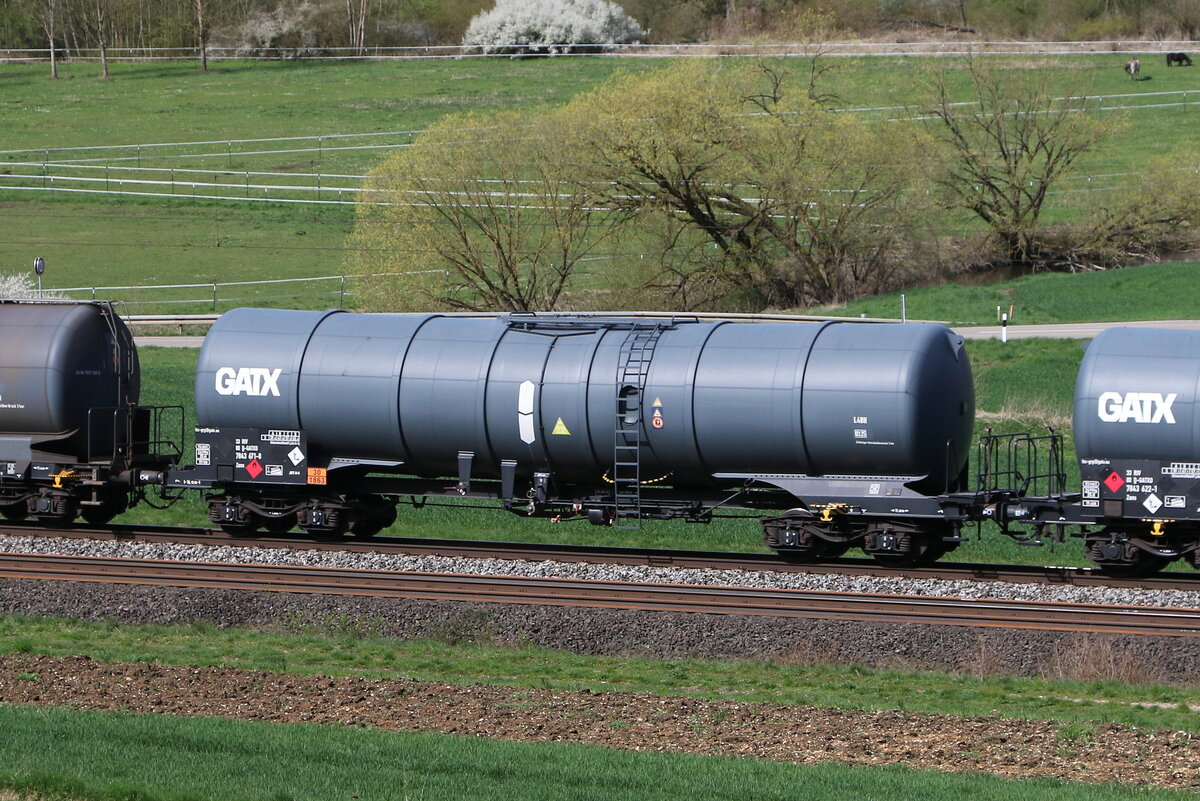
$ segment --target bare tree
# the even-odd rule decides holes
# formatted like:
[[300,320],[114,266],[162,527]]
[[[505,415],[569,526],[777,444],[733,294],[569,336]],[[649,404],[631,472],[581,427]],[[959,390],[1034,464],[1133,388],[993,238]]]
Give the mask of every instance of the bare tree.
[[433,308],[493,311],[546,311],[561,307],[586,258],[614,233],[616,215],[591,208],[589,192],[574,177],[576,163],[558,127],[543,118],[536,127],[520,112],[502,112],[489,115],[452,115],[435,124],[413,143],[373,171],[364,193],[354,237],[358,273],[363,274],[364,308],[387,310],[419,310]]
[[193,5],[196,16],[197,24],[197,35],[202,71],[207,73],[207,53],[208,31],[205,18],[205,0],[193,0]]
[[1116,129],[1120,121],[1089,111],[1087,97],[1081,90],[1058,96],[1050,91],[1044,71],[986,66],[973,58],[965,61],[969,90],[965,99],[953,93],[945,71],[935,76],[931,100],[922,111],[932,133],[945,149],[945,168],[935,180],[949,195],[951,205],[971,211],[987,225],[1010,261],[1025,262],[1037,259],[1040,220],[1049,192],[1073,167],[1078,158],[1092,150]]
[[58,0],[46,0],[41,9],[40,18],[41,25],[47,38],[50,52],[51,78],[58,79],[56,38],[57,8]]
[[350,43],[357,55],[364,55],[366,51],[365,44],[366,23],[369,15],[370,5],[369,0],[346,0],[347,18],[350,37]]
[[110,21],[108,9],[108,0],[94,0],[86,14],[88,26],[100,52],[101,68],[101,79],[108,79],[110,75],[107,52],[110,34]]

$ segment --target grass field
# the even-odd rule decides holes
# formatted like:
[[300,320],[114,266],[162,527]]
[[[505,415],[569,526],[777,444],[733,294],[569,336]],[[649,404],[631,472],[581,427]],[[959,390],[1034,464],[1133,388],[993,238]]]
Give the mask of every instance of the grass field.
[[[85,160],[94,165],[189,168],[207,171],[194,179],[238,183],[237,170],[258,170],[277,174],[267,182],[288,182],[287,174],[360,175],[391,151],[376,144],[402,145],[406,136],[248,143],[234,140],[416,131],[451,111],[526,108],[533,120],[542,104],[559,104],[621,70],[659,70],[661,61],[630,59],[574,58],[570,59],[409,62],[399,63],[221,62],[205,75],[189,64],[118,64],[111,82],[98,81],[93,65],[64,64],[62,81],[49,81],[42,66],[6,65],[0,76],[0,163]],[[0,248],[9,269],[22,269],[36,254],[46,258],[46,287],[180,283],[309,277],[344,273],[344,237],[353,224],[353,207],[198,201],[0,190]],[[1158,94],[1196,89],[1194,71],[1155,69],[1135,85],[1120,71],[1121,55],[1008,59],[1015,68],[1039,67],[1055,90],[1065,93],[1089,89],[1117,114],[1125,115],[1138,135],[1117,137],[1086,159],[1057,200],[1067,209],[1103,201],[1105,189],[1156,154],[1200,151],[1200,132],[1187,122],[1194,112],[1182,95]],[[889,107],[881,112],[855,112],[883,118],[917,99],[931,69],[959,66],[954,61],[916,58],[837,59],[826,86],[846,109]],[[310,287],[292,293],[245,289],[247,302],[318,308],[337,304],[329,293]],[[944,233],[964,234],[973,223],[948,219]],[[136,144],[208,142],[159,149]],[[804,65],[792,59],[783,68],[802,75]],[[173,302],[194,298],[176,293],[154,297]],[[61,148],[131,145],[88,152]],[[179,311],[206,310],[200,304],[168,306]]]
[[854,768],[835,765],[799,766],[744,759],[647,754],[565,744],[520,744],[469,738],[330,727],[98,713],[0,706],[0,728],[11,733],[0,761],[0,786],[80,801],[128,799],[143,801],[327,801],[331,799],[516,799],[663,800],[690,798],[737,801],[804,798],[813,801],[881,801],[898,798],[956,801],[964,797],[988,801],[1004,799],[1114,801],[1122,799],[1183,799],[1183,793],[1137,788],[1066,784],[1052,781],[1007,781],[986,776],[928,773],[899,768]]
[[[982,286],[952,284],[905,291],[905,303],[909,319],[942,321],[954,325],[997,325],[997,306],[1007,312],[1013,307],[1012,324],[1042,324],[1099,321],[1128,321],[1192,319],[1199,315],[1194,298],[1200,289],[1200,262],[1189,261],[1147,265],[1073,275],[1045,273]],[[900,292],[829,308],[830,313],[857,317],[863,314],[873,317],[900,317]]]

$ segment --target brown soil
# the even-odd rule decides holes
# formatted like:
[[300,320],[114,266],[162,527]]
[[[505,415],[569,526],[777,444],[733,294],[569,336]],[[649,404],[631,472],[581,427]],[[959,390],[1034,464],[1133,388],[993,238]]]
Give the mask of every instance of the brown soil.
[[872,765],[902,764],[919,769],[961,772],[982,771],[1007,777],[1041,777],[1187,788],[1200,787],[1200,740],[1186,733],[1104,724],[1080,738],[1058,722],[894,712],[867,712],[811,707],[793,707],[620,692],[560,691],[483,686],[458,686],[412,680],[376,680],[353,677],[300,676],[218,668],[173,667],[156,664],[107,664],[84,657],[0,656],[0,702],[165,714],[377,727],[382,729],[446,733],[533,742],[566,741],[642,751],[744,756],[799,763],[828,761]]

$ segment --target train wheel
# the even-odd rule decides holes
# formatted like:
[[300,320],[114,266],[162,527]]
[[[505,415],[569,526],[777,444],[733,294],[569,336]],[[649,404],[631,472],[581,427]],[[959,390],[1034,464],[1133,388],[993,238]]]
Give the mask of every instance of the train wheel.
[[127,510],[128,505],[126,500],[123,496],[119,498],[107,498],[99,506],[81,506],[80,515],[88,524],[99,526],[105,525],[118,515]]
[[826,541],[824,549],[824,558],[831,559],[840,557],[846,553],[852,545],[848,542],[832,542]]
[[267,532],[278,535],[287,533],[297,526],[297,517],[294,512],[278,516],[266,516],[262,517],[262,522]]
[[230,521],[222,522],[218,524],[222,531],[233,536],[251,536],[257,533],[260,527],[258,520],[252,519],[234,522]]
[[123,510],[119,508],[110,509],[103,507],[96,507],[82,510],[80,516],[84,521],[91,525],[98,526],[102,526],[107,524]]
[[12,521],[20,521],[26,519],[29,514],[28,503],[24,500],[19,502],[5,505],[0,508],[0,513],[6,519]]
[[350,527],[350,532],[354,537],[365,538],[374,536],[395,523],[397,516],[396,507],[390,503],[370,509],[364,518],[355,521]]

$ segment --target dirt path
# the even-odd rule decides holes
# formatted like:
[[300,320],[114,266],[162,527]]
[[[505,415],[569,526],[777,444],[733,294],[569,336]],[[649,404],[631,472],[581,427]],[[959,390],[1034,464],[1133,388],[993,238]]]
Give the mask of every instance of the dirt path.
[[812,707],[791,707],[619,692],[559,691],[482,686],[463,687],[423,681],[297,676],[231,669],[175,667],[152,664],[106,664],[83,657],[0,656],[0,702],[253,720],[371,726],[383,729],[448,733],[533,742],[566,741],[642,751],[744,756],[800,763],[828,761],[874,765],[904,764],[914,768],[956,772],[981,771],[1007,777],[1041,777],[1187,788],[1200,788],[1200,741],[1187,733],[1144,729],[1115,724],[1068,728],[1056,722],[895,712],[864,712]]

